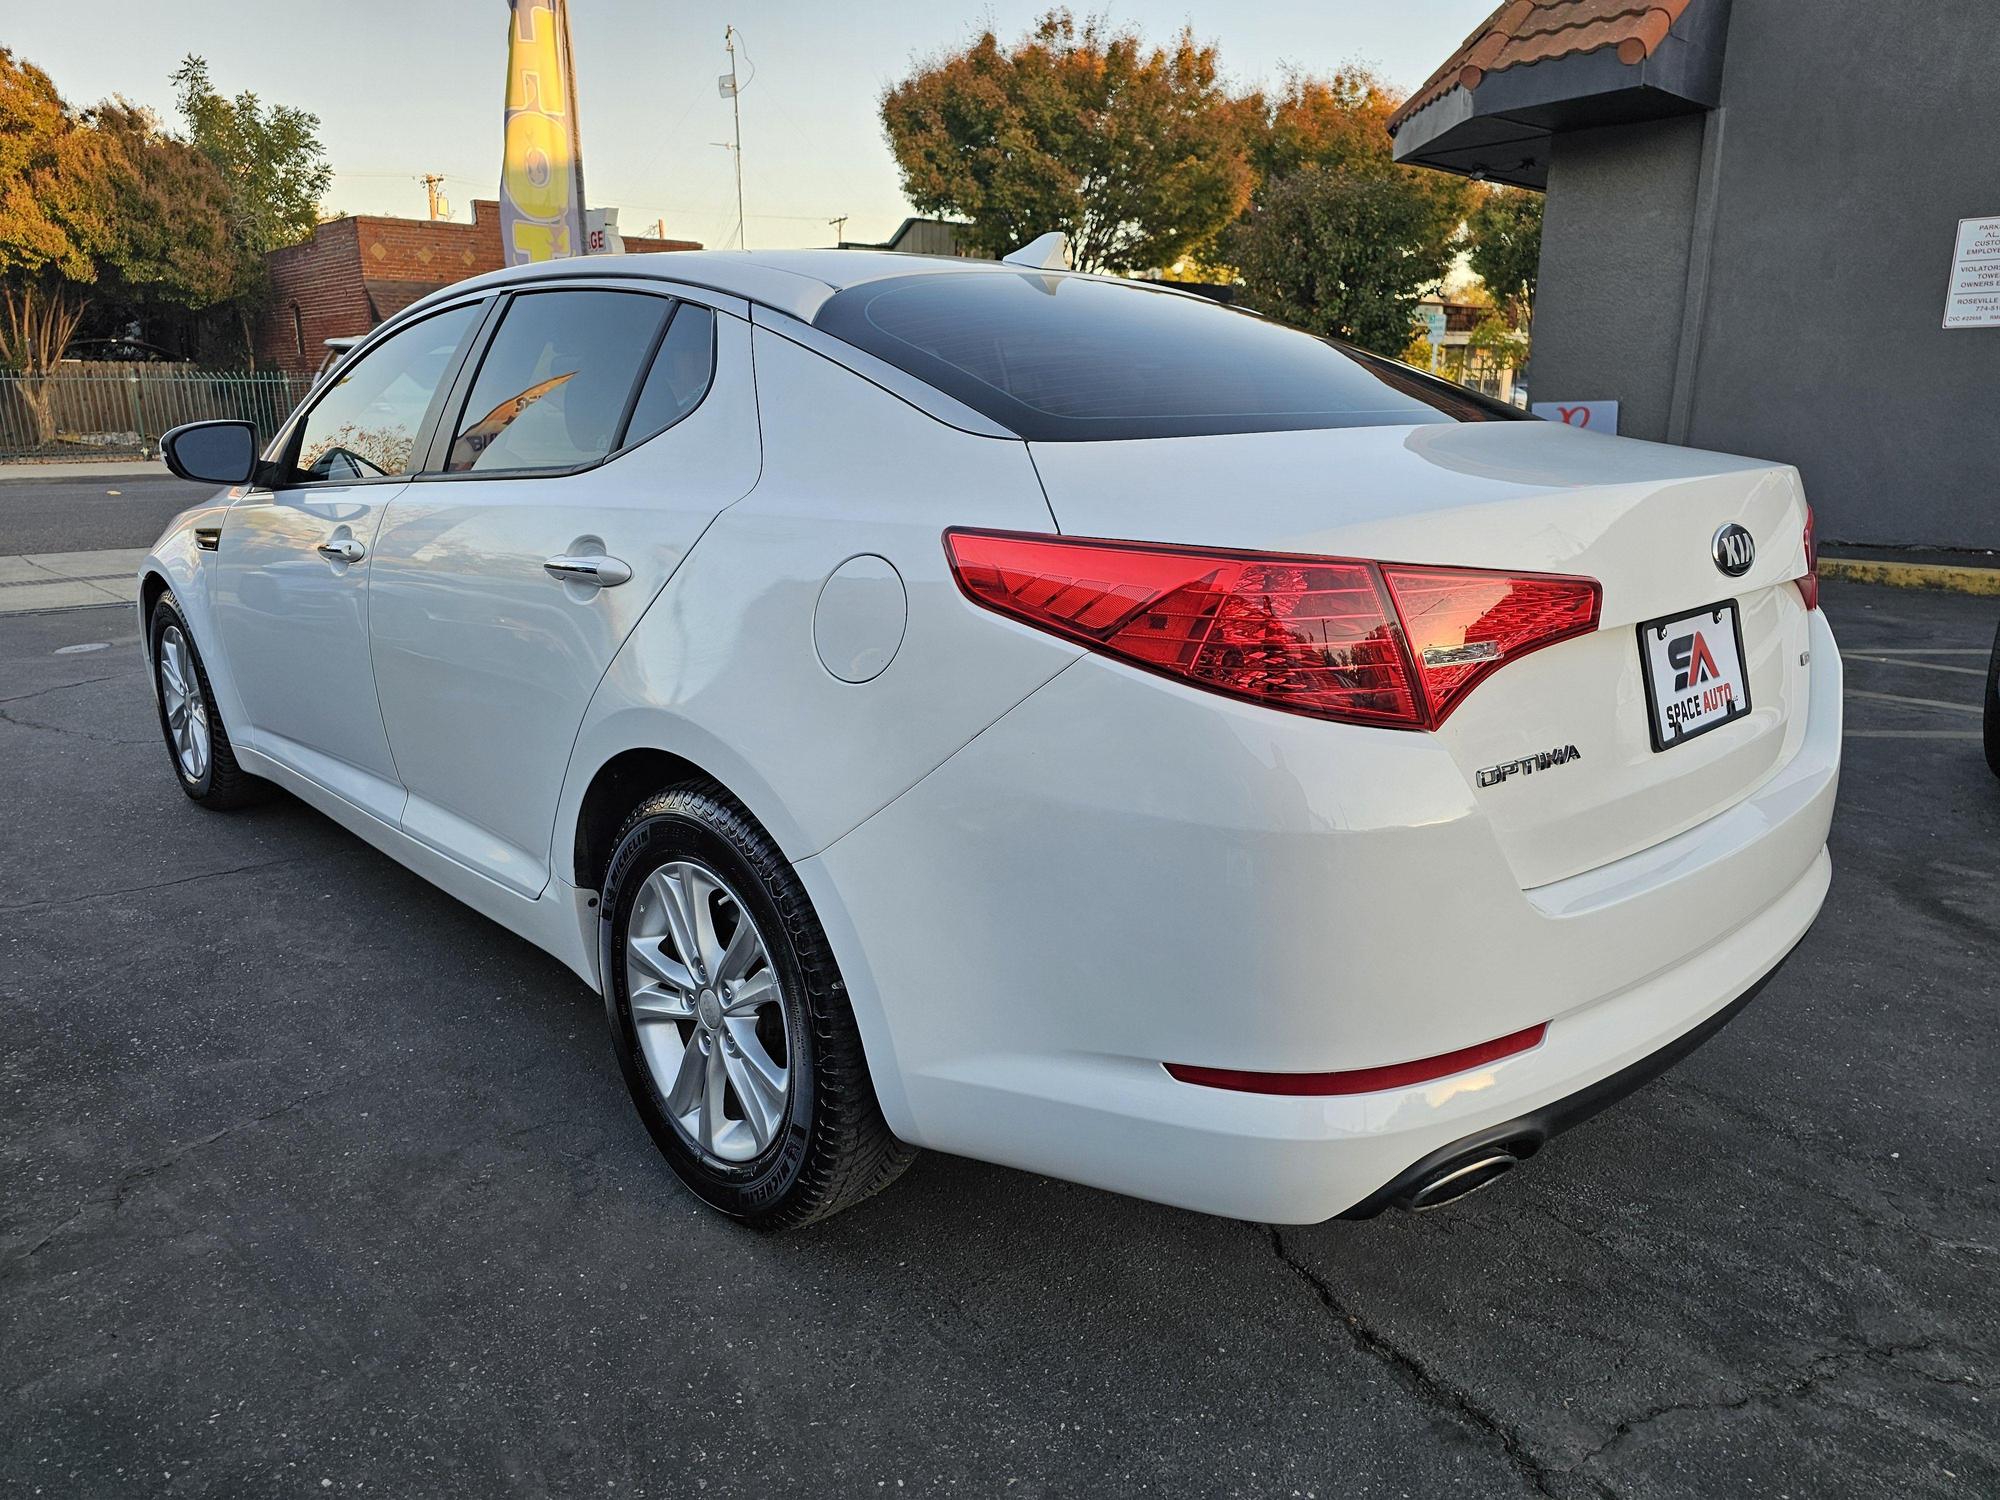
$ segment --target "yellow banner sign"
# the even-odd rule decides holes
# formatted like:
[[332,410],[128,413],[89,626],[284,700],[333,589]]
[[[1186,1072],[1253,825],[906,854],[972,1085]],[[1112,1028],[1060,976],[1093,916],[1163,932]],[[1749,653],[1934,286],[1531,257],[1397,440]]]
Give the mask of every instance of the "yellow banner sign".
[[508,265],[585,254],[582,169],[566,0],[511,0],[500,215],[504,262]]

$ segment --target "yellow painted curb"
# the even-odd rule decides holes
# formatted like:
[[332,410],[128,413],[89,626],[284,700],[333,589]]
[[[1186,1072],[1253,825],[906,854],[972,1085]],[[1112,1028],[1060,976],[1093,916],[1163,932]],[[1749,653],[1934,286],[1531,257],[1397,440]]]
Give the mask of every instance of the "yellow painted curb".
[[2000,595],[2000,568],[1990,568],[1832,558],[1821,556],[1817,567],[1821,577],[1863,583],[1946,591],[1977,595]]

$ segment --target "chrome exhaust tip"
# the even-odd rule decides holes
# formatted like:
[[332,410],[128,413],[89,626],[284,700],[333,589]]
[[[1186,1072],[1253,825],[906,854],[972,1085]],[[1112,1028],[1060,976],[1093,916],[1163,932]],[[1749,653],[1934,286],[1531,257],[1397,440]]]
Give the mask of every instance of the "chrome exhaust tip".
[[1523,1158],[1499,1146],[1476,1150],[1447,1162],[1399,1197],[1397,1205],[1414,1212],[1423,1212],[1455,1202],[1487,1186],[1520,1165]]

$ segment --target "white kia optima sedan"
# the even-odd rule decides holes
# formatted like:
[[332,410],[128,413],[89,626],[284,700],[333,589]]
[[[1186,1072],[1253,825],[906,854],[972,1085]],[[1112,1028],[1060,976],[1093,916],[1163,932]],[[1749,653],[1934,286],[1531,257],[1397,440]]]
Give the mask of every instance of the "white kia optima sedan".
[[604,995],[614,1048],[641,1116],[682,1181],[713,1207],[761,1226],[799,1225],[856,1202],[927,1146],[1223,1215],[1288,1223],[1438,1204],[1491,1180],[1714,1034],[1782,964],[1823,904],[1841,735],[1840,663],[1817,603],[1810,515],[1791,467],[1569,431],[1394,364],[1168,289],[1002,264],[832,251],[641,256],[518,267],[434,293],[369,336],[257,455],[247,423],[184,426],[166,441],[176,473],[230,487],[177,520],[143,566],[141,616],[172,767],[190,798],[222,808],[276,783],[571,968]]

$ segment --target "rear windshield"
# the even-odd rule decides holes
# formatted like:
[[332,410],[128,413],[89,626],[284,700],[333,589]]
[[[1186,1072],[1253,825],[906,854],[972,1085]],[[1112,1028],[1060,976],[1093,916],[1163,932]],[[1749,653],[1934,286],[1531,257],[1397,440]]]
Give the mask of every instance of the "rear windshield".
[[1029,272],[925,273],[866,283],[835,294],[814,319],[819,328],[902,369],[1031,441],[1080,441],[1526,418],[1521,411],[1411,369],[1203,299],[1118,282]]

